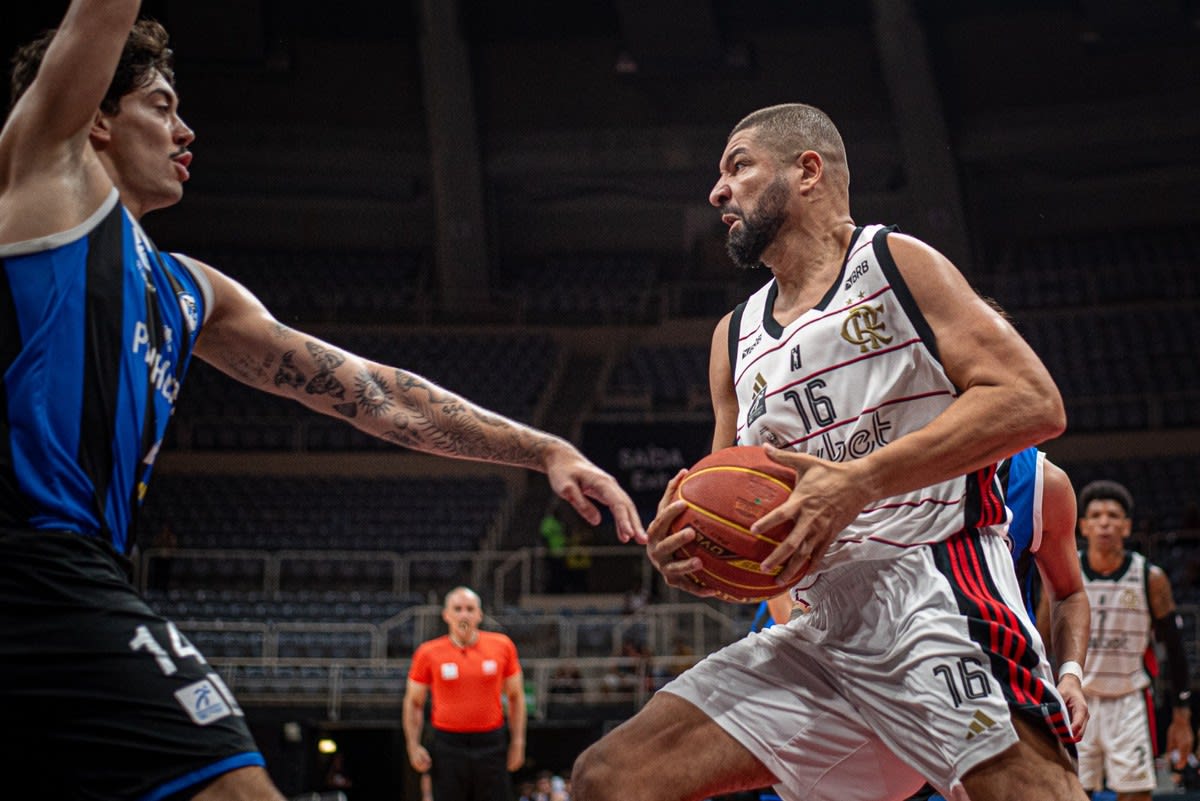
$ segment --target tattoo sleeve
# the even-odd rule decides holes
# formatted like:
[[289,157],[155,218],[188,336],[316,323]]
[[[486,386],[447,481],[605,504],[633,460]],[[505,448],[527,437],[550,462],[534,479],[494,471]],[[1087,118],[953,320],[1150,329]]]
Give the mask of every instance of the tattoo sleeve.
[[[541,467],[543,453],[553,438],[481,409],[459,397],[413,374],[395,370],[395,396],[387,395],[388,426],[380,434],[383,438],[403,446],[463,458],[497,462],[527,467]],[[380,389],[386,390],[386,384],[380,381]]]

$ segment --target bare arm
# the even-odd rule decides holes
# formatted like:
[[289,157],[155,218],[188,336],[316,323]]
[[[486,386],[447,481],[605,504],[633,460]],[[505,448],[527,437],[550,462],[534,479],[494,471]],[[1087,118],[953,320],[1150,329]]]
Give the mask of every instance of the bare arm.
[[402,725],[405,737],[406,747],[410,762],[415,771],[423,773],[429,770],[432,764],[431,756],[421,743],[424,720],[424,710],[429,690],[429,686],[409,679],[407,682],[402,711]]
[[401,446],[437,455],[511,465],[546,472],[554,491],[568,502],[592,525],[600,523],[600,512],[589,499],[600,501],[611,508],[621,540],[645,539],[633,502],[610,475],[599,469],[563,439],[490,412],[414,373],[368,360],[280,324],[248,290],[210,266],[187,259],[205,271],[213,288],[213,307],[196,346],[195,354],[237,380],[261,390],[298,401],[313,410],[342,420],[367,433]]
[[1172,718],[1167,731],[1166,753],[1176,756],[1174,763],[1177,768],[1182,768],[1188,754],[1192,752],[1195,743],[1191,723],[1190,704],[1175,702],[1180,692],[1189,691],[1190,674],[1179,628],[1177,612],[1169,579],[1160,567],[1153,565],[1149,568],[1148,585],[1148,597],[1156,638],[1166,649],[1168,675],[1171,684],[1173,707]]
[[729,356],[728,338],[732,314],[727,314],[716,325],[712,338],[710,353],[709,376],[710,391],[715,421],[712,450],[716,450],[734,445],[737,433],[737,418],[738,408]]
[[1069,478],[1062,469],[1047,461],[1044,466],[1043,525],[1042,543],[1034,557],[1043,581],[1044,592],[1051,609],[1051,640],[1056,663],[1072,661],[1085,664],[1090,633],[1090,610],[1084,588],[1075,535],[1076,507],[1075,493]]
[[527,713],[523,677],[523,673],[519,671],[505,680],[503,689],[507,698],[510,739],[507,760],[507,767],[510,772],[516,771],[524,765],[526,736]]
[[44,56],[35,79],[14,107],[0,136],[0,210],[36,208],[37,214],[0,214],[0,242],[11,242],[49,234],[72,227],[94,212],[113,185],[88,144],[89,130],[112,78],[127,37],[137,15],[141,0],[73,0]]
[[779,579],[783,586],[793,582],[824,554],[833,538],[853,520],[869,502],[913,490],[977,470],[1023,448],[1056,437],[1066,425],[1061,395],[1043,364],[1021,336],[974,292],[963,277],[945,257],[918,240],[894,234],[887,237],[894,259],[934,335],[943,369],[961,394],[933,421],[860,459],[835,464],[804,454],[768,449],[775,459],[798,470],[798,485],[787,502],[761,518],[753,527],[757,533],[789,521],[795,525],[790,535],[762,564],[764,570],[783,564]]
[[[1085,665],[1090,632],[1090,608],[1084,587],[1075,537],[1076,511],[1076,498],[1070,479],[1062,469],[1047,460],[1044,464],[1042,511],[1043,529],[1041,545],[1034,556],[1043,584],[1043,606],[1039,607],[1039,626],[1043,625],[1043,609],[1049,612],[1050,636],[1047,646],[1055,665],[1073,661],[1081,666]],[[1059,675],[1058,686],[1071,714],[1072,733],[1077,738],[1081,737],[1088,718],[1088,712],[1079,677],[1071,675]]]

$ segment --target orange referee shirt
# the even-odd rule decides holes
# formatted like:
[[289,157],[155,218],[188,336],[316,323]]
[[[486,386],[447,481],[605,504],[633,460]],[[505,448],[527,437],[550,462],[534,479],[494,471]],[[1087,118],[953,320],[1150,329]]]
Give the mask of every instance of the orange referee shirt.
[[415,651],[409,673],[409,680],[430,686],[432,699],[431,723],[435,729],[457,733],[483,732],[498,729],[505,723],[501,701],[504,680],[518,673],[520,669],[515,644],[505,635],[495,632],[479,631],[475,642],[465,647],[458,646],[446,635],[421,644]]

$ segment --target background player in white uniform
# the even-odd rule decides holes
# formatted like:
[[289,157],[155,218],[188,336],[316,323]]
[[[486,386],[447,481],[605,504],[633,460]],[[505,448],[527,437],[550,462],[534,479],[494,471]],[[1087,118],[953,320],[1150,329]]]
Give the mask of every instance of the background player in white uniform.
[[1125,540],[1131,533],[1133,498],[1125,487],[1114,481],[1095,481],[1080,490],[1080,532],[1087,544],[1081,555],[1085,586],[1091,606],[1091,641],[1082,684],[1093,719],[1079,745],[1079,771],[1084,787],[1095,791],[1105,786],[1117,792],[1119,801],[1148,801],[1155,786],[1151,677],[1146,662],[1152,635],[1165,648],[1174,707],[1167,733],[1166,751],[1175,755],[1179,769],[1192,751],[1194,737],[1191,725],[1189,671],[1180,633],[1181,626],[1168,578],[1161,568],[1146,561],[1142,554],[1125,549]]
[[[840,135],[828,117],[810,106],[792,104],[759,110],[736,125],[727,142],[710,200],[729,227],[729,252],[740,265],[769,267],[773,280],[715,328],[710,373],[715,415],[714,446],[775,442],[771,456],[799,471],[792,497],[754,526],[758,531],[786,522],[794,528],[765,563],[806,612],[712,655],[656,695],[637,715],[584,752],[572,773],[576,799],[693,799],[772,783],[787,800],[885,801],[908,796],[927,778],[951,799],[1085,799],[1061,740],[1070,730],[1037,634],[1021,603],[1008,549],[998,528],[1006,516],[993,471],[1003,457],[1058,435],[1066,424],[1060,396],[1044,366],[1012,327],[982,301],[948,260],[927,245],[879,226],[857,228],[849,213],[849,171]],[[684,504],[668,502],[677,475],[649,529],[649,557],[671,585],[691,590],[698,562],[672,556],[695,532],[668,530]]]

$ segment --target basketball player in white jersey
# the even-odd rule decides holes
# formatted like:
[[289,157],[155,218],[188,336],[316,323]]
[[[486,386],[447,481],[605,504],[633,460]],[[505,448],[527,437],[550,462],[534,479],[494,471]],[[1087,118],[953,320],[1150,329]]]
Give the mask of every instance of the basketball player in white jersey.
[[1118,801],[1148,801],[1156,785],[1151,680],[1146,661],[1152,637],[1165,648],[1174,709],[1167,733],[1166,752],[1174,755],[1179,769],[1192,751],[1194,737],[1191,724],[1189,671],[1180,633],[1181,627],[1167,574],[1159,567],[1148,562],[1142,554],[1125,549],[1125,541],[1131,532],[1132,496],[1124,486],[1114,481],[1094,481],[1080,491],[1080,532],[1087,544],[1081,555],[1085,586],[1091,606],[1091,639],[1083,684],[1092,720],[1079,745],[1079,774],[1085,789],[1098,790],[1105,786],[1118,793]]
[[[1006,515],[994,472],[999,459],[1060,434],[1066,423],[1060,395],[1044,366],[1015,330],[980,298],[951,263],[927,244],[878,225],[858,227],[850,216],[849,169],[840,133],[826,115],[809,105],[789,104],[755,111],[733,128],[719,163],[719,177],[709,197],[728,227],[728,249],[736,263],[769,268],[766,285],[716,325],[709,368],[715,416],[714,445],[760,444],[800,476],[789,500],[754,524],[753,532],[789,522],[792,532],[764,563],[804,613],[720,650],[666,686],[638,714],[585,751],[571,772],[577,801],[684,801],[773,784],[784,801],[887,801],[906,798],[927,780],[949,799],[961,801],[1082,801],[1086,798],[1069,758],[1070,723],[1035,628],[1024,609],[1002,527]],[[684,503],[670,501],[677,475],[648,530],[648,556],[670,584],[699,594],[689,576],[701,564],[672,555],[694,532],[669,530]]]

